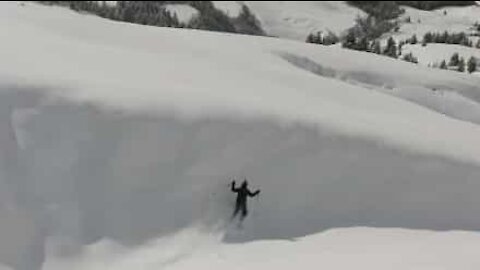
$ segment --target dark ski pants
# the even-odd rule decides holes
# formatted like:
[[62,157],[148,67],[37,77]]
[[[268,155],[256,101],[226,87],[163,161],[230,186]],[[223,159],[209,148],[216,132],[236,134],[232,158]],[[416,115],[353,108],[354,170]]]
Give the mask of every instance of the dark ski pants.
[[242,220],[248,215],[248,211],[246,205],[247,204],[236,204],[235,207],[235,209],[232,216],[232,220],[234,218],[240,213],[240,219]]

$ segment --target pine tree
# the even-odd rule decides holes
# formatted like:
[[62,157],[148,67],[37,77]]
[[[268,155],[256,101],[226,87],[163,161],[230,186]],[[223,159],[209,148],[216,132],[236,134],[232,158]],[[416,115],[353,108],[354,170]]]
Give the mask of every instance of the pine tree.
[[242,9],[238,17],[233,20],[234,25],[237,32],[246,34],[255,35],[265,35],[264,31],[263,30],[260,25],[260,23],[253,13],[252,13],[246,5],[242,5]]
[[459,55],[458,53],[454,53],[451,58],[448,65],[451,66],[458,66],[460,60]]
[[412,36],[409,41],[410,44],[417,44],[418,42],[417,36],[415,34],[413,35]]
[[476,71],[477,69],[477,61],[473,56],[471,57],[470,57],[467,63],[467,71],[470,73],[472,73]]
[[398,57],[397,53],[397,49],[395,41],[392,37],[390,37],[387,42],[387,45],[383,53],[385,55],[393,58],[397,58]]
[[307,36],[306,41],[308,43],[314,43],[314,35],[311,33]]
[[323,45],[331,45],[335,44],[339,42],[339,40],[338,36],[333,33],[334,32],[329,31],[328,34],[323,37]]
[[445,69],[446,70],[447,69],[447,65],[445,60],[442,60],[442,61],[439,68],[441,69]]
[[405,44],[405,42],[404,41],[400,41],[398,45],[398,50],[397,54],[400,55],[402,55],[402,51],[403,47]]
[[402,60],[405,61],[412,63],[418,64],[418,59],[410,52],[403,56]]
[[366,37],[364,37],[360,39],[356,47],[356,50],[363,51],[368,51],[368,41]]
[[458,65],[458,67],[457,71],[460,72],[465,72],[465,61],[463,57],[461,58],[460,59]]
[[351,29],[347,34],[345,38],[343,44],[342,42],[342,47],[351,49],[355,48],[356,44],[356,38],[354,33]]
[[411,52],[403,56],[402,60],[413,63],[418,63],[418,59],[416,57],[415,58]]
[[439,43],[448,43],[448,41],[449,35],[447,31],[443,31],[445,32],[440,36],[438,44]]
[[433,41],[433,34],[431,32],[427,32],[424,36],[423,41],[425,44],[432,43]]
[[381,48],[380,42],[376,40],[376,41],[373,42],[372,47],[372,52],[376,54],[380,54],[382,53]]

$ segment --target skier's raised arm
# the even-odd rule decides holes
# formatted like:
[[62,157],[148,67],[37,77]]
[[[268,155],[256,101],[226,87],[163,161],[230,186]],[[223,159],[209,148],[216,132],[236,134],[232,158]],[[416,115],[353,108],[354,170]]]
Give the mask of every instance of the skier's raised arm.
[[235,181],[234,179],[231,183],[231,191],[234,192],[238,192],[238,190],[235,186]]

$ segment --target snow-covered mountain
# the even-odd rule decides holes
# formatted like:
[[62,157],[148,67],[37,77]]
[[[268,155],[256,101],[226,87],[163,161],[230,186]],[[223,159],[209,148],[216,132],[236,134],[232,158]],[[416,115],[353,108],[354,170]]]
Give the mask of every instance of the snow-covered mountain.
[[[476,269],[480,264],[477,254],[480,243],[480,199],[477,192],[480,187],[480,77],[421,66],[373,54],[282,39],[137,25],[112,21],[58,7],[18,2],[0,2],[0,257],[0,262],[7,269],[27,270],[174,269],[290,269],[294,267],[313,269],[324,267],[339,269]],[[241,229],[228,224],[234,199],[228,184],[233,179],[248,178],[252,187],[262,189],[261,197],[250,201],[250,212]],[[274,30],[277,18],[258,16]],[[247,3],[252,10],[266,11],[264,4]],[[286,34],[295,32],[295,24],[282,29]],[[179,11],[186,7],[170,6]]]

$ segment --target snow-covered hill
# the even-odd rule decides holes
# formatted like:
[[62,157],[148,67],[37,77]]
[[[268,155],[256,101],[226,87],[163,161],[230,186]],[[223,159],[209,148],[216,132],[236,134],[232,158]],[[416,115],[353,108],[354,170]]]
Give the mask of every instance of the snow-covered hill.
[[480,21],[480,6],[467,6],[465,7],[447,7],[431,11],[424,11],[409,7],[404,7],[405,13],[401,16],[404,18],[410,17],[410,23],[402,23],[399,32],[395,35],[399,39],[405,39],[410,38],[414,33],[421,39],[426,32],[442,32],[446,31],[450,33],[463,32],[470,33],[472,32],[472,28],[475,23]]
[[419,63],[426,66],[436,64],[437,66],[444,60],[448,63],[453,54],[458,53],[460,57],[464,58],[466,62],[470,57],[474,57],[480,59],[480,49],[451,44],[429,44],[424,47],[420,44],[413,45],[407,44],[402,49],[403,54],[410,53],[410,52],[418,58]]
[[[480,49],[475,48],[478,38],[473,27],[475,23],[480,22],[480,6],[469,6],[465,7],[447,7],[431,11],[423,11],[408,7],[403,7],[406,13],[402,15],[400,29],[398,32],[385,35],[385,39],[392,35],[396,39],[405,41],[415,34],[420,42],[416,45],[406,45],[402,51],[403,55],[411,53],[416,57],[421,65],[428,66],[438,66],[444,60],[448,63],[451,56],[455,53],[457,53],[466,60],[472,56],[479,58],[480,54]],[[451,34],[464,32],[469,35],[474,35],[469,37],[475,47],[472,48],[458,45],[448,44],[428,44],[425,48],[420,45],[424,35],[428,32],[435,33],[442,33],[446,31]],[[403,21],[407,18],[411,19],[409,23]]]
[[[477,254],[480,225],[480,181],[480,126],[480,79],[469,75],[427,68],[376,55],[279,39],[145,26],[110,21],[56,7],[43,6],[32,3],[2,2],[0,8],[0,196],[0,262],[9,267],[21,270],[43,270],[77,269],[190,269],[193,265],[215,269],[294,267],[351,269],[351,263],[371,269],[470,269],[480,266]],[[249,178],[252,187],[263,189],[260,198],[250,202],[251,212],[241,231],[226,225],[234,199],[229,191],[229,180]],[[470,232],[432,232],[437,230],[461,230]],[[383,261],[372,260],[379,254],[386,254]]]

